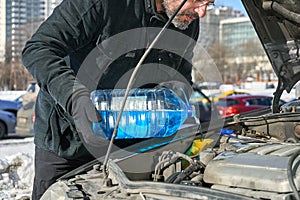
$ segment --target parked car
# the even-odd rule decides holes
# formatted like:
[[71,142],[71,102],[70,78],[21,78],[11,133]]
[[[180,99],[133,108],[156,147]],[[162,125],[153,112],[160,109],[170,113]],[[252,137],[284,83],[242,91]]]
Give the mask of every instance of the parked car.
[[216,107],[211,101],[208,96],[205,95],[200,88],[195,86],[194,88],[193,86],[193,90],[192,94],[190,98],[190,103],[198,107],[197,111],[196,109],[200,122],[207,122],[211,120],[213,119],[211,118],[219,118],[220,116],[218,111]]
[[13,113],[1,110],[0,111],[0,139],[1,139],[7,136],[9,132],[10,133],[14,133],[15,131],[16,122],[16,118],[14,114]]
[[[271,107],[272,103],[273,97],[269,96],[259,95],[232,95],[234,96],[223,97],[225,98],[220,98],[218,102],[215,103],[216,106],[222,116],[222,117],[226,117],[238,114],[255,110],[262,109],[267,107]],[[280,100],[280,105],[286,103],[282,100]]]
[[37,95],[39,91],[39,87],[37,83],[35,82],[31,82],[28,87],[26,91],[27,91],[22,97],[22,106],[19,110],[17,116],[17,120],[16,131],[18,134],[27,135],[33,135],[33,126],[35,118],[35,112],[34,112]]
[[20,108],[21,108],[21,104],[16,101],[8,100],[0,100],[0,110],[1,110],[13,113],[16,117],[17,115],[17,113]]
[[242,94],[251,94],[248,91],[244,90],[240,90],[234,89],[236,90],[227,90],[220,93],[213,94],[209,96],[210,100],[213,102],[217,102],[219,99],[224,97],[237,95]]
[[[158,200],[175,199],[230,199],[285,200],[300,199],[300,167],[299,163],[300,149],[300,113],[288,108],[280,112],[280,101],[283,91],[290,92],[293,87],[300,79],[300,57],[299,53],[300,41],[300,0],[241,0],[259,37],[279,81],[273,97],[272,104],[267,107],[262,114],[261,110],[257,110],[240,114],[235,117],[226,117],[217,122],[211,123],[209,128],[200,125],[182,127],[174,136],[166,138],[152,138],[114,152],[107,152],[106,157],[97,156],[95,160],[80,167],[63,176],[47,190],[41,200],[72,199],[154,199]],[[95,155],[103,149],[102,143],[98,143],[97,135],[90,139],[79,133],[81,137],[88,140],[82,140],[89,151]],[[299,105],[299,104],[288,105],[292,108]],[[187,167],[183,167],[182,163],[187,163]]]
[[17,102],[19,109],[22,107],[22,103],[23,99],[22,96],[23,98],[23,94],[20,96],[19,96],[12,101]]

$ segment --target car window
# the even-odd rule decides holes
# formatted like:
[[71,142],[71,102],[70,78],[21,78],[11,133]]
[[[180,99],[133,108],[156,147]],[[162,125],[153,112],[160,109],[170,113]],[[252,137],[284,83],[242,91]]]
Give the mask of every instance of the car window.
[[266,106],[271,106],[272,102],[272,98],[253,98],[251,99],[246,99],[245,102],[247,106],[255,105]]
[[271,106],[272,104],[272,98],[262,98],[260,99],[261,101],[261,105],[267,106]]
[[239,101],[237,100],[230,99],[228,100],[223,99],[219,100],[216,104],[218,106],[224,107],[231,106],[239,104]]

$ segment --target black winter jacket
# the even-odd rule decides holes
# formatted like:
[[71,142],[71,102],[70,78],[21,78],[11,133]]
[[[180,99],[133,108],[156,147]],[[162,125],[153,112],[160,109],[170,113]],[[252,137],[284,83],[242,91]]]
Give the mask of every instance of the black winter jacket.
[[[34,128],[36,146],[45,150],[53,152],[62,157],[69,159],[76,159],[89,154],[79,138],[73,120],[67,110],[68,101],[73,93],[83,90],[91,91],[97,88],[104,88],[125,87],[129,76],[123,76],[136,65],[146,48],[160,29],[165,23],[168,17],[155,13],[155,0],[64,0],[54,11],[52,15],[41,25],[31,39],[27,42],[23,51],[23,64],[33,76],[41,88],[36,101],[36,116]],[[192,39],[188,40],[180,35],[172,38],[173,33],[168,33],[158,42],[158,46],[151,52],[145,61],[145,65],[152,63],[149,69],[143,76],[139,76],[139,82],[147,81],[152,77],[160,77],[152,82],[158,82],[165,77],[162,72],[146,75],[152,71],[151,67],[158,67],[168,75],[168,79],[173,79],[175,74],[168,70],[164,70],[164,66],[169,66],[180,72],[187,80],[191,80],[191,63],[193,44],[198,37],[199,21],[195,20],[187,30],[180,31],[171,24],[170,28]],[[148,29],[144,27],[153,27]]]

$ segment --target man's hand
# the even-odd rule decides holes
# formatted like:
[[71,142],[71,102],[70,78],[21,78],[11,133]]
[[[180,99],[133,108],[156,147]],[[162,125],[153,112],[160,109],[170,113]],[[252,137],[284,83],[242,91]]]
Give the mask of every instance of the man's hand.
[[106,152],[108,145],[108,141],[95,135],[92,128],[92,122],[101,122],[101,117],[92,102],[89,96],[89,92],[82,92],[72,96],[68,105],[68,109],[74,120],[76,128],[82,141],[87,149],[96,157],[103,156]]
[[[94,133],[92,127],[92,122],[100,122],[102,121],[101,117],[96,108],[91,101],[89,93],[84,91],[73,95],[68,103],[68,111],[73,117],[75,124],[76,128],[83,143],[87,149],[95,158],[99,158],[105,155],[110,141],[105,139],[106,138],[101,138]],[[113,145],[113,152],[119,149],[117,146]]]
[[76,128],[78,131],[84,134],[91,133],[93,133],[92,128],[92,122],[99,122],[102,120],[101,117],[90,99],[89,96],[85,95],[81,95],[71,100],[73,101],[71,111],[71,113],[74,119]]

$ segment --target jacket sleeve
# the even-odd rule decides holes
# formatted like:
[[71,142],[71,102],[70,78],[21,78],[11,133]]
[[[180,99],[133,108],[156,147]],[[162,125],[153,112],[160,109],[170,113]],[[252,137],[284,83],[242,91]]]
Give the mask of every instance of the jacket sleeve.
[[100,25],[102,20],[102,8],[101,1],[64,0],[53,12],[51,16],[44,21],[30,39],[26,43],[22,53],[22,60],[24,65],[38,83],[41,89],[49,93],[57,103],[61,105],[66,110],[67,103],[73,92],[77,92],[81,90],[86,90],[86,87],[79,82],[76,78],[74,72],[66,62],[64,58],[71,53],[82,47],[89,42],[99,34]]

